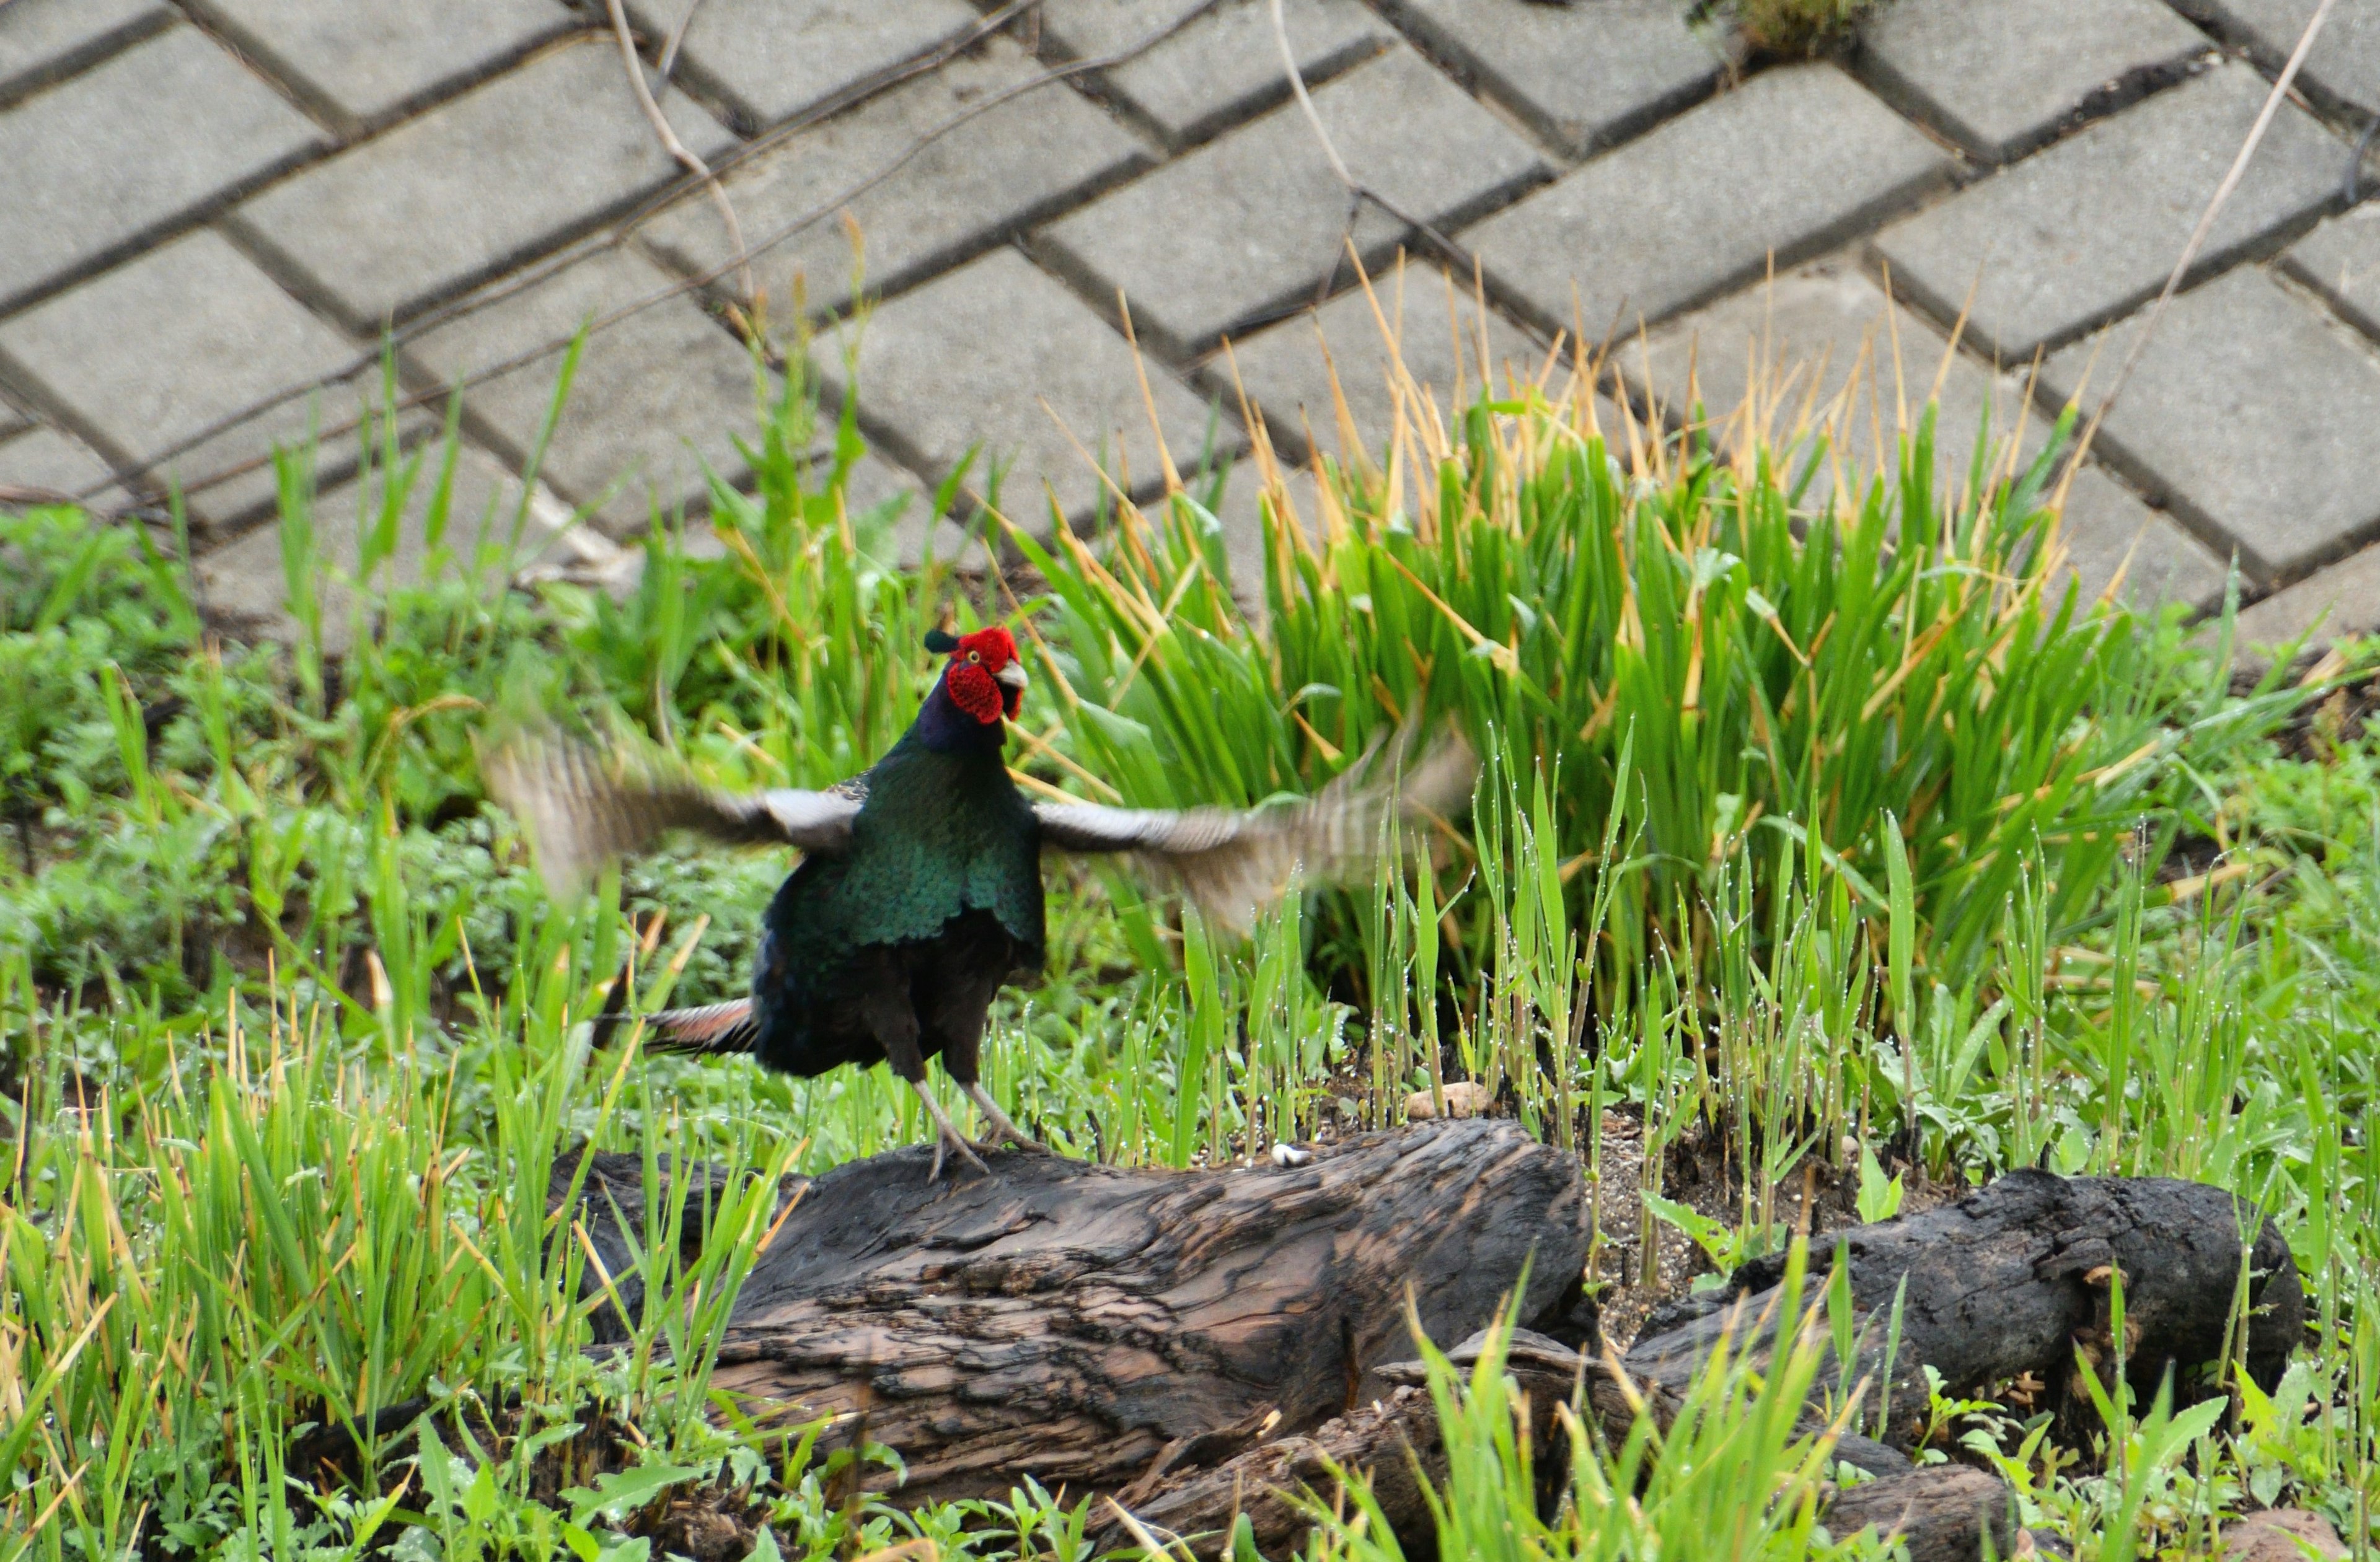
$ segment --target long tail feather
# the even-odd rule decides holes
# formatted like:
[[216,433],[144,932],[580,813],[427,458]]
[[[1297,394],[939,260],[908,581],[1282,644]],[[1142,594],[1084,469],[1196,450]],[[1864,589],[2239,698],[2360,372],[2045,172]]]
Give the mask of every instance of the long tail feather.
[[647,1027],[645,1047],[647,1051],[715,1055],[748,1054],[757,1047],[758,1031],[749,999],[700,1007],[665,1011],[640,1017],[625,1013],[600,1015],[595,1022],[595,1044],[602,1047],[620,1037],[641,1018]]

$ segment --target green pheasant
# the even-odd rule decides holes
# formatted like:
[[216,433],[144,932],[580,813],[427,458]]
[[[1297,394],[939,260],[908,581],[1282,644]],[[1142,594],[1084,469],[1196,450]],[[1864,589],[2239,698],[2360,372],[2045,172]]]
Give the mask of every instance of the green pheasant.
[[1467,797],[1474,768],[1467,747],[1449,739],[1402,774],[1367,787],[1353,769],[1310,800],[1254,809],[1129,810],[1078,803],[1028,803],[1004,764],[1005,722],[1017,715],[1027,681],[1009,631],[995,626],[959,638],[936,631],[926,645],[949,660],[908,732],[868,771],[825,791],[720,792],[684,779],[603,762],[588,750],[544,736],[519,740],[486,757],[490,791],[523,820],[547,879],[559,892],[577,885],[599,860],[644,849],[667,829],[686,829],[732,842],[792,844],[805,854],[767,910],[749,999],[647,1016],[657,1048],[753,1056],[764,1067],[804,1077],[882,1060],[914,1087],[939,1131],[930,1181],[951,1151],[981,1169],[985,1165],[924,1087],[924,1059],[935,1055],[990,1124],[990,1139],[1038,1148],[982,1088],[978,1062],[990,1004],[1003,983],[1040,968],[1045,944],[1041,859],[1046,853],[1126,853],[1225,926],[1244,930],[1259,906],[1297,882],[1370,870],[1390,810],[1446,812]]

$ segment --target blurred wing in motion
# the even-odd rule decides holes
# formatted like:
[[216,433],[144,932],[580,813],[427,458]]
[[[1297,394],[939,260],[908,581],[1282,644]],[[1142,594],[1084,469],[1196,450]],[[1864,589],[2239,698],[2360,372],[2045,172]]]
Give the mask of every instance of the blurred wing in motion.
[[516,737],[481,755],[481,770],[491,795],[518,817],[532,843],[541,875],[557,898],[576,891],[604,861],[643,851],[669,829],[684,829],[735,844],[788,844],[813,852],[832,853],[845,849],[866,790],[856,779],[823,793],[785,789],[736,793],[711,788],[648,762],[611,761],[555,733]]
[[1354,765],[1311,799],[1245,810],[1205,807],[1178,811],[1122,809],[1089,804],[1037,804],[1043,848],[1072,853],[1125,853],[1160,881],[1179,888],[1209,919],[1236,933],[1245,933],[1257,911],[1298,881],[1340,881],[1369,876],[1387,849],[1383,829],[1392,812],[1412,818],[1453,812],[1468,801],[1477,764],[1467,745],[1456,735],[1439,742],[1409,769],[1398,764],[1408,744],[1401,737],[1382,761],[1389,772],[1385,780],[1366,779],[1381,766]]

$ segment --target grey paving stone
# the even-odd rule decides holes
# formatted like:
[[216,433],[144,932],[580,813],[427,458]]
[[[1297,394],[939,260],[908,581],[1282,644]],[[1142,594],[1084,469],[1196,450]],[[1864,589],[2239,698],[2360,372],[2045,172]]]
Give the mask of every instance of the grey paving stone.
[[160,0],[10,0],[0,7],[0,102],[11,100],[43,84],[80,70],[131,41],[169,24],[175,13]]
[[1489,310],[1484,327],[1471,290],[1435,266],[1415,263],[1374,280],[1369,297],[1361,286],[1250,337],[1208,362],[1201,379],[1236,406],[1233,375],[1265,419],[1276,449],[1304,454],[1309,430],[1322,453],[1345,454],[1332,387],[1333,374],[1353,422],[1357,447],[1378,462],[1394,428],[1391,344],[1382,326],[1393,334],[1405,374],[1429,395],[1441,419],[1451,418],[1488,390],[1506,394],[1514,380],[1534,381],[1548,357],[1524,333]]
[[2380,201],[2369,201],[2347,212],[2328,219],[2289,251],[2284,263],[2289,273],[2324,295],[2337,310],[2376,340],[2380,340]]
[[1624,139],[1708,92],[1723,64],[1711,43],[1686,25],[1686,7],[1663,0],[1599,0],[1553,6],[1530,0],[1385,0],[1392,14],[1439,56],[1456,65],[1560,149],[1576,157]]
[[[409,123],[329,160],[240,207],[227,218],[358,330],[371,333],[571,237],[662,188],[681,172],[637,105],[614,42],[592,37],[566,43]],[[684,142],[708,158],[728,142],[727,132],[674,91],[662,104]]]
[[[1330,170],[1313,129],[1297,108],[1289,105],[1184,156],[1043,230],[1038,242],[1096,297],[1124,291],[1137,328],[1183,357],[1204,349],[1220,336],[1308,300],[1342,267],[1350,236],[1366,266],[1378,267],[1403,236],[1399,224],[1368,201],[1359,212]],[[1315,107],[1353,175],[1419,221],[1450,227],[1536,177],[1545,165],[1522,139],[1408,48],[1399,48],[1312,93]]]
[[82,502],[93,509],[111,510],[128,500],[105,460],[80,441],[54,428],[37,427],[0,442],[0,508],[19,509],[90,493]]
[[2372,547],[2242,611],[2237,622],[2236,642],[2248,648],[2277,648],[2301,636],[2313,635],[2314,643],[2380,632],[2380,547]]
[[[0,324],[0,373],[91,434],[128,471],[143,465],[231,414],[325,376],[354,369],[359,348],[291,298],[217,233],[201,229]],[[142,485],[155,491],[177,478],[196,523],[219,527],[240,524],[273,504],[275,478],[268,458],[276,445],[302,446],[310,428],[353,418],[359,395],[377,389],[376,374],[285,403],[149,470]],[[332,478],[353,465],[353,438],[326,439],[317,469]],[[261,465],[219,483],[207,479],[253,460]]]
[[2176,601],[2201,610],[2217,607],[2228,578],[2228,558],[2220,558],[2163,513],[2154,509],[2093,462],[2077,470],[2067,498],[2060,538],[2084,600],[2097,599],[2121,568],[2125,575],[2119,594],[2138,609]]
[[[2348,105],[2368,114],[2380,113],[2380,8],[2349,0],[2335,6],[2301,72],[2300,82],[2316,97],[2334,105]],[[2270,69],[2277,70],[2295,47],[2319,0],[2173,0],[2179,8],[2247,46]]]
[[[1952,356],[1947,334],[1889,299],[1876,285],[1847,260],[1834,260],[1762,284],[1680,320],[1614,355],[1624,382],[1640,402],[1656,403],[1670,424],[1683,419],[1694,395],[1722,439],[1731,432],[1747,394],[1755,394],[1772,441],[1821,430],[1852,473],[1864,480],[1898,457],[1898,438],[1904,425],[1912,434],[1937,375],[1943,376],[1937,421],[1937,470],[1963,474],[1987,418],[1996,453],[2014,435],[2028,456],[2045,442],[2048,425],[2029,413],[2022,382],[1963,354]],[[1832,456],[1813,483],[1812,498],[1832,491]]]
[[[1175,145],[1204,138],[1230,123],[1286,100],[1291,91],[1271,27],[1268,0],[1220,0],[1151,48],[1099,74],[1108,91],[1143,114]],[[1200,8],[1199,0],[1044,0],[1045,39],[1071,60],[1102,58],[1125,53]],[[1284,0],[1282,21],[1308,87],[1393,43],[1396,35],[1357,0]]]
[[[734,484],[748,473],[732,436],[750,433],[756,418],[752,357],[689,297],[682,296],[641,310],[587,338],[570,394],[540,474],[575,505],[595,505],[601,528],[618,538],[644,531],[657,502],[665,512],[682,503],[697,512],[708,507],[704,464]],[[511,297],[431,331],[403,349],[407,358],[443,384],[453,382],[574,333],[585,320],[653,295],[671,282],[657,266],[628,250],[602,250]],[[557,353],[466,389],[465,406],[481,438],[515,465],[525,465],[549,409],[563,358]]]
[[[1684,414],[1690,376],[1706,413],[1726,439],[1748,392],[1755,388],[1774,439],[1822,431],[1852,475],[1864,483],[1897,459],[1903,418],[1912,433],[1939,375],[1935,466],[1947,485],[1963,485],[1978,438],[1989,438],[1997,465],[2014,438],[2020,459],[2030,461],[2046,444],[2053,424],[2028,406],[2022,374],[1998,373],[1969,354],[1951,354],[1949,339],[1928,321],[1896,305],[1857,268],[1840,260],[1819,263],[1696,312],[1618,354],[1617,366],[1632,394],[1659,405],[1671,421]],[[2091,464],[2077,473],[2068,497],[2062,539],[2086,596],[2096,597],[2130,553],[2126,595],[2137,603],[2179,600],[2200,606],[2223,585],[2223,566],[2201,543]],[[1815,503],[1835,492],[1832,457],[1814,476],[1807,496]]]
[[1460,236],[1483,260],[1491,285],[1548,329],[1580,330],[1595,339],[1653,323],[1757,279],[1771,263],[1789,268],[1947,178],[1952,162],[1940,150],[1831,65],[1773,69],[1590,163]]
[[1899,0],[1877,10],[1862,30],[1861,67],[1871,83],[1986,161],[2006,162],[2046,139],[2095,94],[2124,94],[2209,48],[2210,41],[2158,0]]
[[486,74],[528,49],[579,24],[553,0],[407,0],[387,4],[323,4],[322,0],[189,0],[192,9],[350,135],[378,125]]
[[[1022,92],[926,144],[880,184],[844,202],[846,193],[974,106],[1038,78],[1043,68],[1006,39],[995,39],[930,75],[800,133],[740,165],[722,181],[750,244],[809,217],[808,226],[753,261],[755,285],[768,295],[771,320],[793,322],[795,277],[808,312],[838,311],[851,301],[854,252],[842,216],[846,212],[861,232],[868,291],[895,291],[958,261],[1075,197],[1122,178],[1148,160],[1141,142],[1089,101],[1057,82]],[[709,273],[735,254],[713,201],[698,192],[662,213],[643,231],[652,248],[687,272]]]
[[226,53],[188,26],[176,26],[74,79],[0,113],[0,213],[6,213],[6,240],[0,243],[0,313],[125,252],[139,242],[263,178],[321,143],[321,132]]
[[[555,534],[540,506],[530,508],[518,547],[508,562],[503,555],[521,498],[518,478],[492,455],[467,444],[457,450],[445,528],[434,561],[429,548],[426,522],[443,454],[435,447],[422,452],[415,478],[405,490],[395,551],[375,569],[374,591],[419,583],[433,575],[479,579],[491,593],[505,590],[514,571],[536,558]],[[252,528],[232,543],[200,556],[195,568],[210,617],[245,633],[286,640],[296,638],[299,625],[289,611],[281,523],[273,519]],[[325,648],[337,652],[352,645],[360,527],[367,514],[375,526],[394,478],[378,466],[368,475],[320,489],[311,510]],[[479,553],[484,543],[499,552],[483,566]]]
[[34,421],[25,411],[5,397],[0,397],[0,441],[10,439],[32,427]]
[[[2260,584],[2292,578],[2362,541],[2380,518],[2380,356],[2258,269],[2250,266],[2177,297],[2096,441],[2095,452],[2205,536],[2235,540],[2246,573]],[[2046,361],[2044,381],[2058,397],[2071,397],[2098,353],[2094,383],[2103,388],[2130,350],[2139,316],[2098,339],[2081,341]]]
[[[1162,485],[1161,468],[1135,358],[1125,340],[1063,286],[1011,249],[1002,248],[872,311],[859,338],[856,381],[843,360],[840,337],[822,338],[812,355],[825,384],[838,399],[857,393],[860,417],[885,448],[929,479],[940,482],[979,441],[982,449],[965,482],[970,497],[985,496],[994,462],[1005,465],[998,500],[1008,516],[1033,531],[1046,530],[1050,490],[1070,520],[1092,514],[1104,490],[1081,453],[1089,451],[1128,491],[1142,493]],[[1208,442],[1209,406],[1156,363],[1146,364],[1148,385],[1172,460],[1185,475],[1197,466]],[[1235,454],[1245,442],[1236,425],[1224,418],[1217,430],[1217,454]]]
[[[2153,296],[2162,285],[2255,118],[2268,88],[2248,67],[2230,62],[2125,111],[1883,232],[1875,242],[1897,280],[1941,320],[1955,318],[1973,289],[1969,328],[1979,345],[2013,362],[2046,345],[2053,348]],[[2192,274],[2204,276],[2279,236],[2336,198],[2347,149],[2294,104],[2283,106],[2240,186],[2219,216]]]
[[[696,13],[682,47],[680,70],[725,102],[749,132],[812,110],[884,76],[906,61],[964,36],[980,23],[980,14],[958,0],[709,0]],[[630,10],[647,30],[659,37],[676,26],[686,9],[684,0],[639,0]]]

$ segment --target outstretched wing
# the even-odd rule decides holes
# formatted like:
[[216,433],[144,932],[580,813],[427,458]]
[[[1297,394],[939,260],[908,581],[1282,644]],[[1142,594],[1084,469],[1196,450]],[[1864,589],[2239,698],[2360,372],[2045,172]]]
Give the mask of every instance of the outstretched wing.
[[1384,828],[1393,811],[1413,817],[1452,811],[1467,801],[1476,768],[1474,756],[1460,737],[1450,737],[1408,769],[1396,763],[1406,745],[1400,740],[1382,766],[1354,766],[1310,799],[1246,810],[1203,807],[1179,811],[1123,809],[1079,803],[1035,805],[1044,849],[1074,853],[1124,853],[1156,878],[1182,890],[1208,918],[1235,932],[1245,932],[1257,911],[1298,881],[1339,881],[1370,875],[1385,849]]
[[482,774],[492,796],[515,814],[530,837],[541,874],[557,896],[576,890],[603,861],[643,851],[669,829],[684,829],[735,844],[790,844],[810,852],[832,853],[846,849],[866,790],[856,779],[824,792],[783,789],[737,793],[706,786],[650,761],[608,761],[586,747],[549,733],[514,738],[481,757]]

